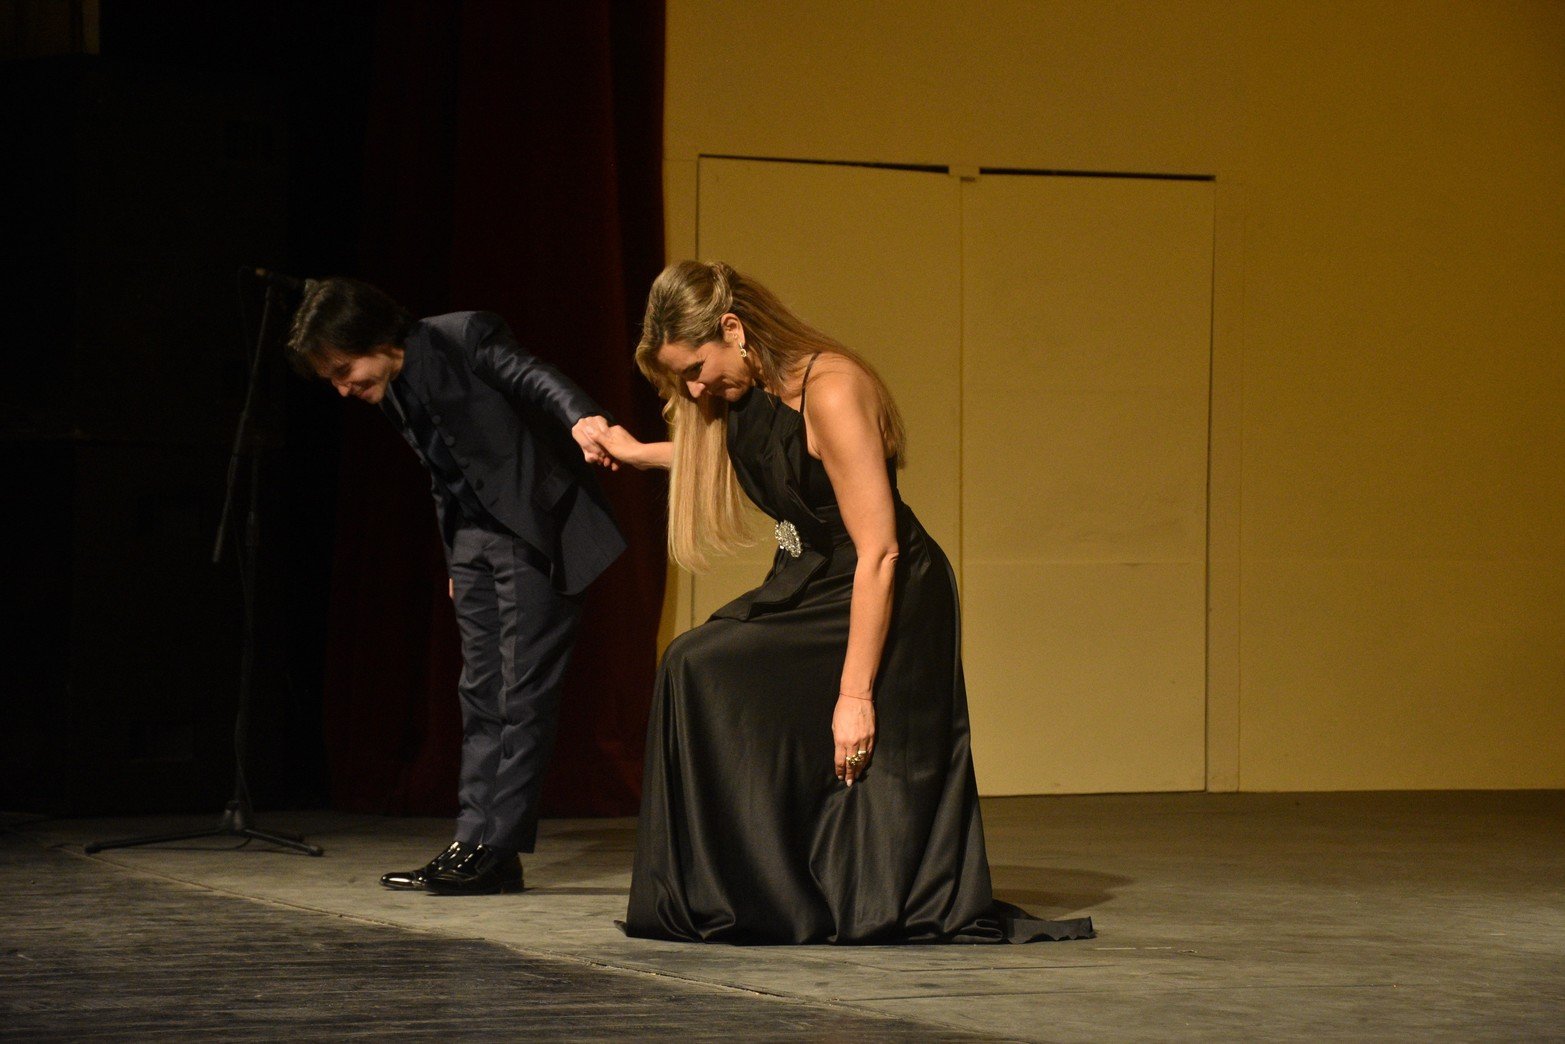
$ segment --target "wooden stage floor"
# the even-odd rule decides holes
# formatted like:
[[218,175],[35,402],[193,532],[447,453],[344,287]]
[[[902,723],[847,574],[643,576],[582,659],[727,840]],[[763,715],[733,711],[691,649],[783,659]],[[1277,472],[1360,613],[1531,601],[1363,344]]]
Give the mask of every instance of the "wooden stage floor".
[[416,865],[449,840],[449,823],[316,812],[260,815],[261,828],[300,832],[327,850],[322,859],[220,841],[81,854],[87,841],[206,825],[212,816],[60,821],[7,815],[0,846],[4,915],[0,943],[0,1039],[259,1039],[822,1040],[1565,1040],[1565,792],[1466,792],[1278,795],[1130,795],[986,800],[985,815],[997,893],[1044,916],[1093,915],[1098,939],[1017,947],[737,948],[626,940],[612,922],[623,913],[635,827],[630,820],[550,821],[527,868],[528,891],[509,897],[446,898],[389,892],[375,884],[380,872]]

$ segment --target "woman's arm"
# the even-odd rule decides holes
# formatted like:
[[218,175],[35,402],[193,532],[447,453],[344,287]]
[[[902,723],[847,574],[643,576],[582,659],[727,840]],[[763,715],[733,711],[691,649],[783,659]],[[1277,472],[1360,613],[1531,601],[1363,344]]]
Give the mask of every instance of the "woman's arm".
[[653,468],[667,469],[671,466],[672,454],[672,444],[668,442],[643,443],[636,439],[622,426],[615,425],[598,435],[598,444],[616,460],[640,469]]
[[898,551],[894,500],[887,472],[878,398],[870,378],[851,363],[834,361],[818,367],[805,397],[808,431],[830,479],[846,527],[857,554],[850,609],[848,639],[833,722],[836,775],[850,785],[863,772],[865,761],[848,762],[859,751],[873,753],[875,733],[874,682],[890,626]]

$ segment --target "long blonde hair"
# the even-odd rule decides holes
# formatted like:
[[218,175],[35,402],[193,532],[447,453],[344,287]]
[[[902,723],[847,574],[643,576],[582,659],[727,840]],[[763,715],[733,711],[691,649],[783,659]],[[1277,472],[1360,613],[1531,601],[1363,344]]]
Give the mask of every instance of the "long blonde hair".
[[640,340],[635,355],[637,366],[665,400],[663,413],[671,431],[672,453],[669,486],[669,554],[679,565],[696,572],[707,569],[712,555],[728,554],[754,541],[745,519],[745,500],[726,449],[727,403],[719,400],[694,401],[681,379],[661,365],[656,355],[665,344],[676,342],[694,347],[723,338],[722,317],[731,313],[744,325],[746,348],[757,365],[764,386],[778,395],[817,352],[830,352],[850,359],[870,377],[880,401],[882,437],[888,454],[901,464],[905,439],[901,417],[885,384],[864,357],[800,319],[772,291],[721,262],[682,261],[664,269],[651,286]]

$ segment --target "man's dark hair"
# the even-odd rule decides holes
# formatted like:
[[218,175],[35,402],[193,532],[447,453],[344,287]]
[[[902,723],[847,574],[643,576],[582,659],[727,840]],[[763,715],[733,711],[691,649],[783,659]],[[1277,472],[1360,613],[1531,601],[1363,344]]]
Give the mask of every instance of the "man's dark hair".
[[344,276],[310,281],[291,325],[286,353],[291,366],[301,375],[311,378],[322,376],[322,365],[335,356],[359,357],[373,353],[377,347],[388,344],[401,346],[412,324],[410,314],[381,290],[364,282]]

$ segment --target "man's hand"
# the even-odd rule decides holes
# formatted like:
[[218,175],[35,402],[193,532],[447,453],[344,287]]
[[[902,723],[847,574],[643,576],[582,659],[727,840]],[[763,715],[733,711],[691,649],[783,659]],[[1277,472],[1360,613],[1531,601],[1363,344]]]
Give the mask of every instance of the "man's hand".
[[597,464],[618,471],[619,464],[612,455],[607,452],[599,440],[609,431],[609,426],[605,418],[599,415],[593,415],[580,418],[571,429],[572,436],[581,448],[585,459],[588,463]]

